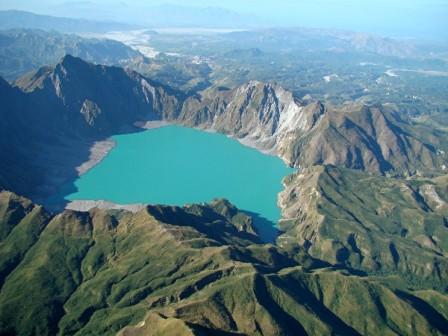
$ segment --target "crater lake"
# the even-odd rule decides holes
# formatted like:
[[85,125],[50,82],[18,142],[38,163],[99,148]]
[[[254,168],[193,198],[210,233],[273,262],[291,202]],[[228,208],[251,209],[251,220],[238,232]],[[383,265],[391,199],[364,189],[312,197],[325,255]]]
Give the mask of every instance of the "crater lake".
[[216,198],[225,198],[242,210],[252,215],[258,231],[265,241],[275,240],[276,232],[275,226],[280,218],[280,210],[277,204],[278,195],[282,188],[282,178],[295,171],[277,157],[264,154],[255,149],[243,145],[236,140],[223,135],[174,125],[162,127],[135,133],[115,136],[111,138],[117,143],[113,150],[97,165],[75,181],[75,192],[64,196],[67,201],[84,200],[104,200],[120,204],[131,204],[140,203],[172,205],[182,206],[187,204],[209,202]]

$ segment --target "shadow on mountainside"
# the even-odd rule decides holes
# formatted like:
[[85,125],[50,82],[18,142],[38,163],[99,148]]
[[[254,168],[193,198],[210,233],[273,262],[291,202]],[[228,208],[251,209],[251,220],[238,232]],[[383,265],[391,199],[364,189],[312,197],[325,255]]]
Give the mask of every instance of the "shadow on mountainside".
[[67,196],[78,191],[75,182],[79,177],[78,168],[90,160],[92,155],[101,157],[97,164],[109,153],[111,149],[106,153],[92,152],[92,148],[96,143],[110,141],[112,136],[126,134],[143,132],[145,129],[133,128],[128,128],[120,132],[104,136],[68,138],[64,136],[59,136],[56,141],[42,142],[37,145],[33,152],[29,153],[31,169],[38,171],[34,173],[35,187],[31,189],[22,191],[22,194],[28,197],[35,202],[44,206],[51,211],[63,211],[69,202],[66,198]]
[[253,218],[253,223],[256,229],[258,234],[263,242],[268,243],[272,243],[274,244],[281,231],[276,228],[275,223],[263,217],[259,214],[246,210],[240,210],[249,216]]
[[429,323],[436,329],[444,335],[448,335],[448,322],[442,314],[441,314],[429,304],[423,300],[417,297],[403,291],[398,290],[394,293],[398,295],[397,296],[406,301],[416,310],[423,316],[424,316]]

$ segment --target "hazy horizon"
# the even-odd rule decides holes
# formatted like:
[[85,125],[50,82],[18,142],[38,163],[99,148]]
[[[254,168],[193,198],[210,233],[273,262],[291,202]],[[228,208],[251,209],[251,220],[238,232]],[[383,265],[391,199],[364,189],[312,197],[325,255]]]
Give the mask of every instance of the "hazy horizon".
[[[178,0],[153,0],[149,1],[139,0],[131,2],[98,0],[92,1],[34,0],[1,0],[0,9],[12,9],[25,10],[41,14],[99,20],[111,20],[123,22],[144,24],[151,19],[150,14],[144,11],[155,11],[155,7],[167,4],[192,8],[183,15],[190,15],[196,11],[213,7],[225,9],[235,13],[236,28],[246,20],[248,26],[278,27],[283,26],[299,26],[317,28],[339,29],[373,33],[388,36],[433,39],[444,39],[448,37],[448,0],[412,0],[408,1],[398,0],[389,1],[383,0],[368,0],[364,1],[348,0],[337,1],[333,0],[291,0],[265,1],[247,0],[243,1],[229,0],[224,2],[215,0],[192,0],[187,2]],[[157,22],[161,22],[165,19],[169,22],[169,17],[157,17]],[[228,18],[232,18],[233,13],[228,12]],[[184,13],[176,13],[178,18]],[[160,10],[156,12],[160,16],[162,12]]]

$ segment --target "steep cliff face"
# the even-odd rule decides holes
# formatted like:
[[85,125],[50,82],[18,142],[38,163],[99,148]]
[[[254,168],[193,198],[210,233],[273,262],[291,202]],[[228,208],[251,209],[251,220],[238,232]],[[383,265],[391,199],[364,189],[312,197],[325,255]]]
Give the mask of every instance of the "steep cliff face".
[[389,172],[397,174],[412,175],[423,171],[428,174],[442,172],[448,164],[447,144],[443,139],[446,133],[428,137],[434,130],[414,127],[410,122],[399,117],[396,108],[388,105],[368,106],[356,104],[348,104],[342,107],[325,107],[319,102],[304,104],[291,93],[276,85],[258,82],[250,82],[233,90],[218,91],[210,90],[198,96],[187,99],[179,116],[175,121],[191,126],[211,129],[234,136],[244,143],[279,156],[292,166],[301,168],[321,164],[333,164],[355,169],[384,174]]
[[33,103],[35,109],[33,115],[36,120],[52,121],[50,125],[60,131],[70,131],[93,134],[111,134],[131,125],[137,120],[155,119],[172,117],[176,117],[179,103],[175,92],[155,83],[135,72],[116,67],[110,67],[90,64],[80,59],[67,55],[56,66],[43,68],[36,72],[22,78],[16,83],[24,92],[28,93],[28,97]]
[[[318,102],[305,104],[288,91],[274,84],[253,81],[232,90],[213,88],[191,97],[186,97],[180,93],[155,83],[134,72],[119,68],[94,65],[67,55],[60,63],[53,67],[46,67],[19,80],[17,84],[24,92],[16,92],[17,99],[7,99],[10,105],[24,104],[18,113],[9,113],[14,117],[19,114],[26,123],[19,126],[24,134],[34,132],[44,138],[61,135],[104,136],[115,134],[125,128],[130,128],[136,121],[153,120],[165,120],[190,126],[214,130],[233,136],[246,144],[267,152],[278,155],[290,165],[301,168],[321,164],[332,164],[382,174],[389,173],[411,175],[421,172],[431,174],[443,172],[448,165],[448,142],[444,140],[448,134],[426,127],[413,125],[410,121],[400,118],[395,107],[387,105],[369,106],[350,104],[340,107],[326,107]],[[11,89],[7,84],[1,89],[6,92]]]
[[77,174],[76,167],[88,160],[93,143],[125,130],[132,131],[134,123],[139,120],[174,118],[179,112],[182,95],[149,80],[134,72],[119,68],[91,64],[71,56],[66,56],[56,66],[43,68],[22,78],[16,82],[17,87],[13,87],[4,80],[0,80],[0,118],[0,187],[29,196],[45,193],[52,190],[54,185],[60,185],[66,178]]
[[245,144],[278,156],[293,167],[306,168],[321,164],[331,164],[380,174],[411,175],[420,173],[428,176],[446,172],[448,164],[448,134],[444,131],[413,124],[408,120],[401,119],[393,106],[367,106],[348,104],[342,107],[326,107],[318,102],[305,104],[288,91],[274,84],[253,81],[232,90],[213,88],[191,97],[153,82],[135,72],[119,68],[91,64],[67,55],[58,65],[43,68],[18,80],[14,88],[1,79],[0,86],[1,122],[0,129],[0,187],[18,192],[34,199],[36,195],[47,197],[65,180],[76,177],[78,167],[88,160],[92,144],[117,133],[137,130],[133,125],[138,121],[163,120],[188,126],[214,130],[233,136]]
[[252,81],[244,85],[231,90],[218,91],[214,90],[209,90],[199,97],[192,97],[187,100],[177,121],[196,127],[210,128],[220,132],[232,135],[239,139],[244,143],[254,146],[262,150],[287,157],[289,143],[293,138],[304,135],[316,126],[325,112],[323,105],[317,102],[312,104],[306,105],[298,99],[290,92],[277,85],[273,84]]
[[279,224],[285,233],[277,239],[280,246],[293,249],[295,245],[304,246],[311,255],[334,264],[339,264],[370,273],[397,273],[415,283],[426,283],[443,288],[448,274],[448,229],[446,221],[448,211],[447,176],[434,179],[419,179],[403,180],[371,175],[357,171],[329,166],[318,166],[292,176],[286,182],[286,188],[279,198],[285,219]]

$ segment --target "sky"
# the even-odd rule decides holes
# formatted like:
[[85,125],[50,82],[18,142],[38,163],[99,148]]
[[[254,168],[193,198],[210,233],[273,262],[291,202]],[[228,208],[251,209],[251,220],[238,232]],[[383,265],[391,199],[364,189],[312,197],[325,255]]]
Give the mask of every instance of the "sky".
[[[133,17],[122,17],[120,8],[133,7],[136,11],[144,7],[156,6],[167,3],[185,6],[208,7],[220,7],[243,13],[257,16],[265,25],[276,26],[298,26],[342,29],[375,33],[390,36],[432,38],[430,37],[448,38],[448,0],[187,0],[135,0],[131,1],[121,0],[93,0],[89,1],[77,1],[78,5],[83,3],[94,7],[99,19],[113,19],[123,21],[132,21]],[[33,11],[48,14],[63,14],[73,16],[80,16],[70,10],[64,11],[64,7],[69,8],[66,0],[0,0],[0,9],[9,9],[13,8]]]

